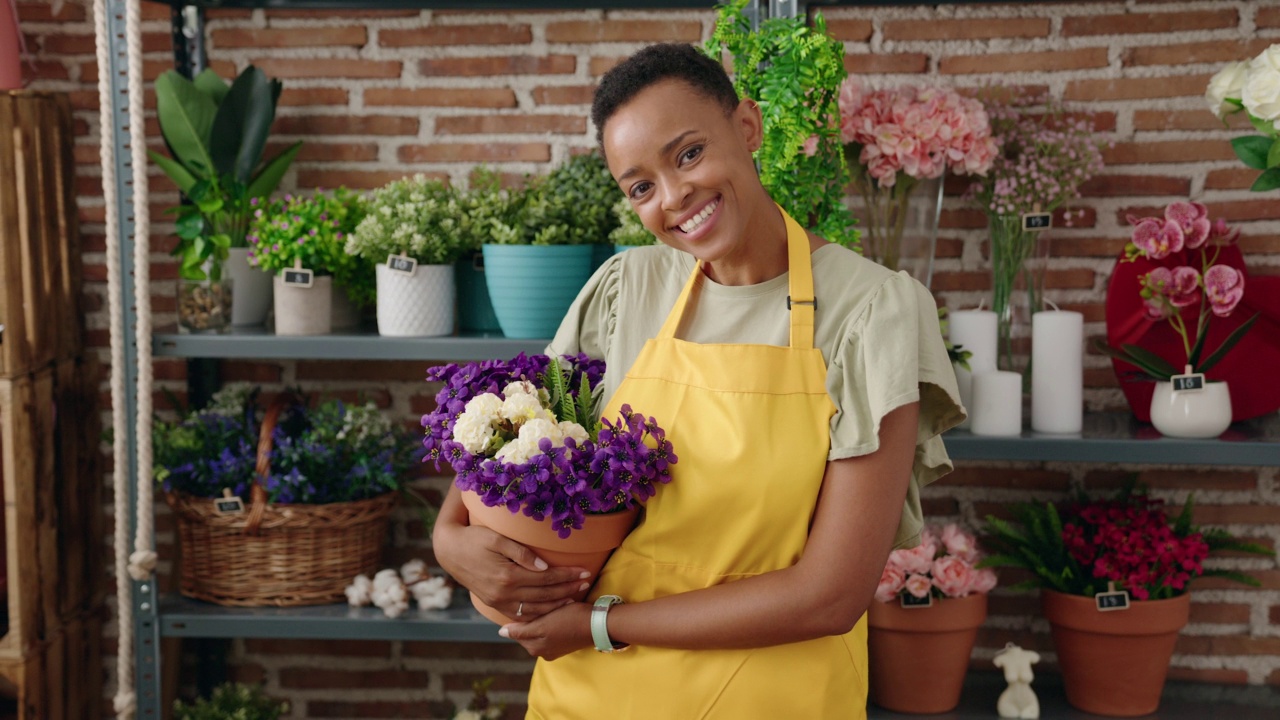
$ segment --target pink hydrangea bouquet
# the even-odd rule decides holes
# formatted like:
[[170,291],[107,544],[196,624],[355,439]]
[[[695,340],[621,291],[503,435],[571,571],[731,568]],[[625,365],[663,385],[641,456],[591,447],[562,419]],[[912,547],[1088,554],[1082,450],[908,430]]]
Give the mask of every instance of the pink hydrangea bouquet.
[[895,550],[890,554],[875,593],[875,600],[888,603],[906,594],[914,597],[959,598],[974,594],[985,594],[995,587],[997,580],[994,570],[975,567],[982,558],[974,536],[953,523],[942,527],[926,527],[921,536],[921,543],[916,548]]
[[1163,217],[1127,218],[1133,226],[1131,242],[1126,246],[1126,260],[1145,258],[1159,264],[1140,278],[1141,285],[1138,290],[1148,317],[1155,320],[1167,320],[1182,339],[1185,364],[1175,365],[1158,355],[1137,345],[1126,344],[1118,348],[1103,345],[1098,348],[1109,355],[1130,363],[1157,380],[1168,380],[1174,375],[1182,374],[1188,365],[1194,373],[1204,373],[1216,365],[1245,334],[1256,320],[1256,314],[1226,337],[1216,350],[1207,354],[1205,345],[1209,326],[1214,317],[1229,317],[1243,298],[1245,277],[1240,270],[1218,261],[1222,246],[1236,242],[1238,230],[1229,229],[1224,220],[1210,221],[1206,206],[1197,202],[1175,202],[1165,208]]
[[921,180],[938,178],[949,168],[958,174],[985,175],[998,150],[982,102],[962,96],[950,89],[927,86],[907,86],[874,90],[866,87],[857,77],[850,77],[842,83],[839,98],[841,140],[854,185],[862,200],[863,254],[891,269],[899,270],[900,249],[912,191]]
[[583,355],[556,357],[520,355],[512,360],[438,366],[428,371],[428,380],[445,383],[436,397],[437,411],[423,416],[425,459],[452,467],[459,489],[476,493],[487,507],[505,506],[511,513],[521,512],[539,522],[549,520],[562,539],[582,527],[587,515],[609,513],[638,506],[656,493],[656,485],[670,481],[670,467],[678,461],[671,444],[655,419],[634,412],[625,404],[618,419],[595,419],[605,363]]
[[1261,134],[1232,139],[1232,145],[1237,155],[1246,166],[1261,171],[1250,190],[1260,192],[1280,188],[1280,44],[1270,46],[1250,61],[1233,62],[1223,68],[1210,79],[1205,96],[1210,109],[1222,120],[1238,112],[1244,112],[1253,126]]

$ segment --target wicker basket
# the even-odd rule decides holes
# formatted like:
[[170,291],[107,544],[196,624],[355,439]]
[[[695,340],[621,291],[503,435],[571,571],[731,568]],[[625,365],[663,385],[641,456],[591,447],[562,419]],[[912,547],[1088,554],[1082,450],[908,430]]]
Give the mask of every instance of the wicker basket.
[[[218,512],[212,499],[171,492],[165,497],[177,517],[181,555],[181,592],[185,596],[222,605],[244,607],[317,605],[343,601],[345,587],[359,574],[373,574],[378,569],[390,514],[398,501],[395,491],[361,501],[317,505],[297,504],[268,504],[266,490],[255,480],[249,505],[244,512],[229,515]],[[269,407],[261,427],[255,479],[268,475],[272,433],[287,399],[281,397]]]

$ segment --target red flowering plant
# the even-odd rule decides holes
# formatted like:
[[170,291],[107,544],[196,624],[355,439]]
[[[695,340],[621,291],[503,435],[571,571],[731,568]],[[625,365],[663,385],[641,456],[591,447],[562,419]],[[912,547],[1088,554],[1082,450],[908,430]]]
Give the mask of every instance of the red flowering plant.
[[1265,546],[1236,539],[1224,530],[1199,528],[1192,524],[1193,500],[1189,495],[1179,514],[1171,520],[1162,500],[1152,498],[1129,482],[1112,499],[1094,500],[1081,496],[1059,508],[1052,503],[1025,503],[1014,506],[1015,523],[988,515],[986,544],[994,552],[980,565],[1021,568],[1031,572],[1035,578],[1011,586],[1017,588],[1041,587],[1068,594],[1090,596],[1109,590],[1109,585],[1127,591],[1134,600],[1166,599],[1188,592],[1188,582],[1199,576],[1223,577],[1253,586],[1261,583],[1243,572],[1204,566],[1204,562],[1213,552],[1229,550],[1274,557],[1274,552]]
[[1206,355],[1206,340],[1210,323],[1214,317],[1226,318],[1232,314],[1243,297],[1246,276],[1240,270],[1218,261],[1223,247],[1233,244],[1238,237],[1239,229],[1229,229],[1224,220],[1210,221],[1206,207],[1202,203],[1176,202],[1165,207],[1163,218],[1127,218],[1133,226],[1131,241],[1125,249],[1125,262],[1145,258],[1158,265],[1139,278],[1139,290],[1148,319],[1168,321],[1182,340],[1185,363],[1176,363],[1138,345],[1124,344],[1118,348],[1102,343],[1095,345],[1099,351],[1133,365],[1152,378],[1166,381],[1190,367],[1191,372],[1203,374],[1219,363],[1257,320],[1256,314],[1228,335],[1214,351]]
[[875,600],[888,603],[907,595],[921,600],[930,595],[936,598],[959,598],[974,594],[985,594],[995,586],[997,578],[994,571],[975,567],[982,557],[975,536],[953,523],[940,528],[927,526],[922,533],[920,544],[914,548],[893,550],[890,554],[875,594]]

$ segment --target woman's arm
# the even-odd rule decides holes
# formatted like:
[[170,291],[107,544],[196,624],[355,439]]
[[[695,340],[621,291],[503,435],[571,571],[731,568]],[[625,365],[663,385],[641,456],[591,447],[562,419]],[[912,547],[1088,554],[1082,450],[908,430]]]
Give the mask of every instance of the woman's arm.
[[[608,614],[608,633],[614,642],[681,649],[718,649],[772,646],[849,632],[871,602],[892,544],[907,491],[915,451],[919,405],[913,403],[890,412],[881,421],[879,449],[870,455],[828,462],[806,549],[795,566],[734,582],[645,602],[615,605]],[[522,643],[533,655],[552,659],[592,645],[589,628],[590,606],[576,602],[532,622],[507,625],[502,632]]]
[[442,568],[485,603],[514,619],[519,609],[522,619],[535,618],[561,606],[589,580],[590,574],[580,567],[551,568],[530,549],[486,528],[470,525],[467,511],[456,487],[451,487],[441,507],[432,535],[433,551]]

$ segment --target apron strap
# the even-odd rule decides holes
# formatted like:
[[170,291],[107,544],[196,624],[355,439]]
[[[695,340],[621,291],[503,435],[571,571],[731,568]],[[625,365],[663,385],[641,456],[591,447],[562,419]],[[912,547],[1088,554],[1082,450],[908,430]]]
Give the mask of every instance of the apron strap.
[[[813,349],[813,342],[816,302],[814,290],[809,244],[807,234],[791,216],[779,206],[787,228],[789,284],[788,306],[790,311],[790,347],[794,349]],[[702,261],[698,260],[665,322],[656,337],[660,339],[673,339],[684,314],[684,310],[698,278],[702,271]]]

